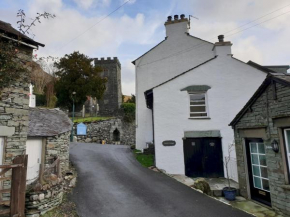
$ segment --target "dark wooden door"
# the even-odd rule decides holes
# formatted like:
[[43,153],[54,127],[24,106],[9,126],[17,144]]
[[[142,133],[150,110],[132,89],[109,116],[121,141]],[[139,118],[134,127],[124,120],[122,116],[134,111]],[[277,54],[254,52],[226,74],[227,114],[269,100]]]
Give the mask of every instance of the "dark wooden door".
[[224,177],[223,162],[222,150],[221,143],[221,138],[187,138],[184,142],[184,151],[185,171],[185,175],[193,177],[211,177],[209,178]]
[[250,189],[251,193],[251,197],[252,199],[267,205],[271,207],[271,201],[269,183],[267,167],[267,164],[265,152],[265,146],[262,139],[247,139],[246,142],[246,150],[248,166],[249,176]]

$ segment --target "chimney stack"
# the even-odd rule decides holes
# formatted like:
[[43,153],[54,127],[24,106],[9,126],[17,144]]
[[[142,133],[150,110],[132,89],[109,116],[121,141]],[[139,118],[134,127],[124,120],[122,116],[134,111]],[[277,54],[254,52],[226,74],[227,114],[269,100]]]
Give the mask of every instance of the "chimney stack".
[[189,21],[185,16],[184,14],[181,14],[179,18],[179,15],[169,16],[167,17],[167,21],[165,22],[166,32],[166,36],[169,37],[183,36],[189,33]]
[[224,42],[224,35],[219,35],[218,38],[219,42]]
[[231,49],[232,43],[229,41],[224,41],[224,35],[219,35],[218,38],[219,41],[214,44],[214,46],[213,50],[215,54],[215,55],[220,56],[232,56]]

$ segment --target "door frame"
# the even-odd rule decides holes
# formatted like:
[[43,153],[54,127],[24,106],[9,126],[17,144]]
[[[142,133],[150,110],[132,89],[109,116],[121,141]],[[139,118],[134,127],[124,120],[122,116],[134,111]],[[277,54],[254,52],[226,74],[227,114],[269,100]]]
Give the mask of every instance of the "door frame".
[[[269,191],[270,202],[259,199],[261,200],[254,199],[252,190],[252,186],[253,181],[251,181],[253,175],[252,172],[252,168],[250,171],[249,166],[251,166],[251,156],[249,155],[248,154],[250,150],[249,149],[249,141],[255,141],[260,142],[258,141],[263,141],[264,145],[266,145],[265,142],[266,141],[262,138],[245,138],[243,139],[244,147],[244,152],[243,150],[244,155],[245,169],[246,174],[247,190],[248,194],[250,199],[263,205],[265,205],[271,207],[271,191]],[[267,161],[267,156],[266,159]],[[268,169],[268,166],[267,167]],[[270,180],[269,181],[270,183]]]

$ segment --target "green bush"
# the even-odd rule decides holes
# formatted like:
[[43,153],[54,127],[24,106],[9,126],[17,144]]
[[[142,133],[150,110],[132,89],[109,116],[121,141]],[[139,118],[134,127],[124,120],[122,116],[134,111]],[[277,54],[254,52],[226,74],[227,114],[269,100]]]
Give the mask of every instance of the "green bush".
[[131,122],[135,120],[135,113],[136,107],[134,103],[123,103],[121,107],[123,111],[123,115],[124,121],[129,122]]
[[45,106],[46,106],[46,96],[43,94],[38,94],[34,93],[36,98],[36,105],[37,107],[42,106],[40,107]]

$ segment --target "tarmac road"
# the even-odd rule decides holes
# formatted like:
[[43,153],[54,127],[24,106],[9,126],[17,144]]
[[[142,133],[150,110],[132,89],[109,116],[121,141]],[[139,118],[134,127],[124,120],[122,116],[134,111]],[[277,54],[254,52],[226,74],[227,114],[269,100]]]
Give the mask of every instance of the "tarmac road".
[[194,190],[163,174],[152,171],[140,165],[136,160],[129,147],[118,145],[110,145],[90,144],[72,143],[70,147],[70,158],[72,162],[77,169],[78,173],[77,185],[70,198],[76,203],[79,216],[84,217],[196,217],[249,217],[250,215],[224,204]]

